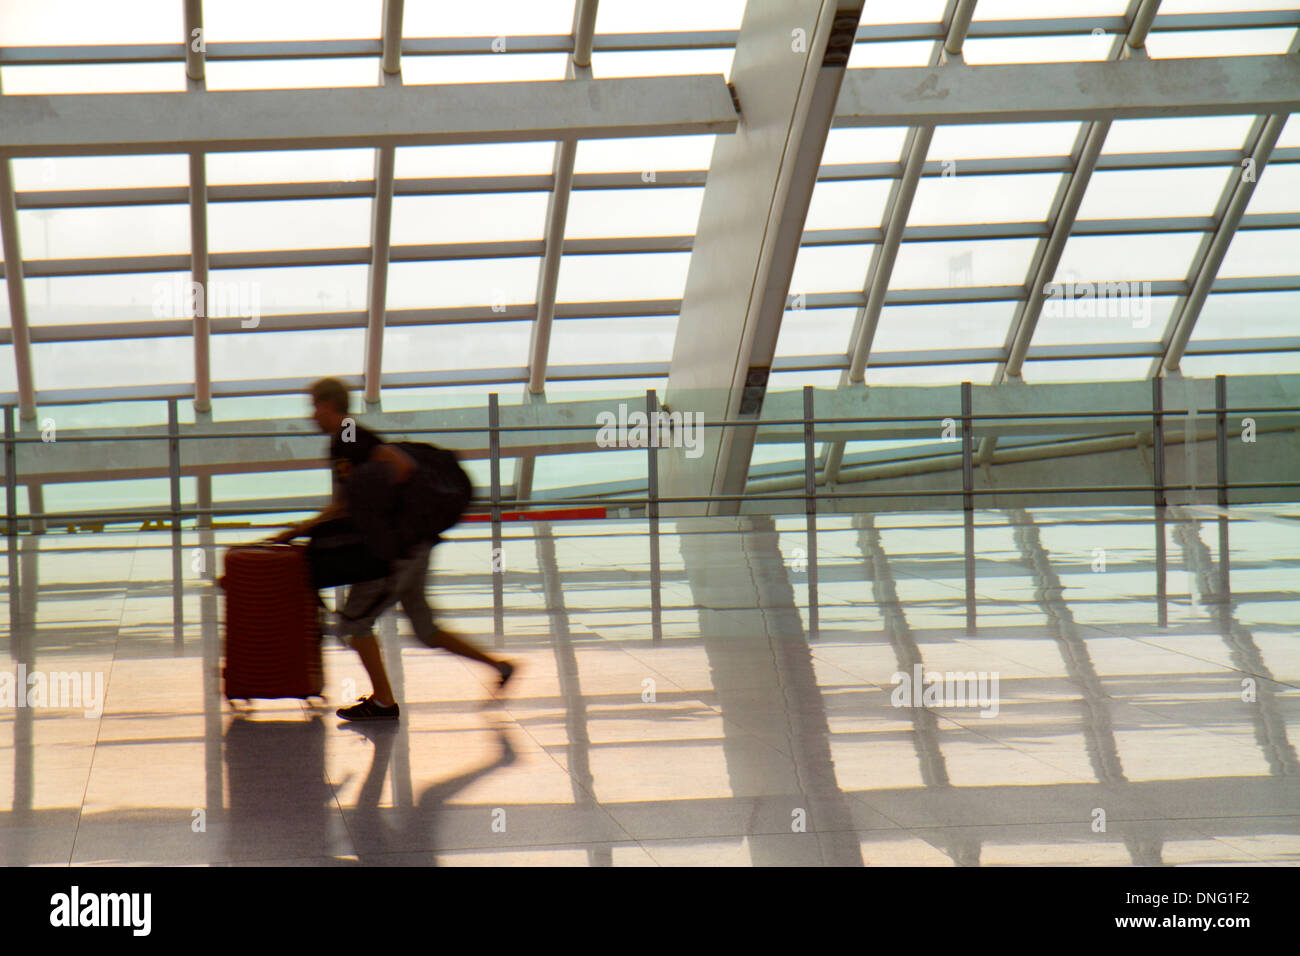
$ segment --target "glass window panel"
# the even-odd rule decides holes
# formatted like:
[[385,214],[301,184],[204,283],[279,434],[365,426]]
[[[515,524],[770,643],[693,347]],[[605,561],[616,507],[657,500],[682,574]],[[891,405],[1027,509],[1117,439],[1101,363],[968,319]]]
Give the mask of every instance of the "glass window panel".
[[[96,402],[92,404],[72,404],[42,405],[40,411],[42,417],[47,413],[56,419],[57,427],[62,429],[142,426],[165,424],[168,419],[167,404],[163,401],[121,401],[117,402]],[[192,402],[178,401],[178,414],[181,421],[194,422]]]
[[[14,363],[13,346],[5,344],[0,346],[0,391],[7,392],[16,391],[16,367]],[[8,327],[7,316],[4,328]]]
[[66,389],[142,385],[181,384],[193,380],[194,362],[192,336],[177,337],[76,342],[37,342],[32,344],[32,359],[38,385],[42,389]]
[[1141,119],[1114,120],[1102,151],[1106,154],[1233,149],[1241,149],[1255,117],[1249,116]]
[[655,389],[661,401],[667,386],[667,376],[647,378],[643,377],[598,379],[579,379],[548,382],[545,393],[553,401],[612,399],[631,403],[640,401],[643,409],[646,389]]
[[209,248],[212,253],[243,251],[287,249],[313,249],[368,246],[370,242],[371,199],[367,198],[317,200],[213,203],[208,210]]
[[610,319],[558,319],[553,322],[548,357],[550,366],[581,365],[608,363],[668,362],[672,359],[678,316],[651,316],[647,317],[622,317]]
[[733,49],[704,49],[698,50],[631,51],[623,52],[595,52],[592,57],[593,77],[602,78],[709,74],[721,74],[729,79],[734,53]]
[[269,4],[261,0],[220,0],[204,4],[204,29],[206,42],[320,40],[356,38],[379,38],[382,21],[382,0],[354,0],[323,2],[316,0],[284,0]]
[[1185,356],[1179,365],[1185,377],[1208,378],[1221,374],[1228,375],[1289,375],[1300,374],[1300,352],[1282,352],[1207,356]]
[[698,224],[704,188],[641,188],[626,190],[591,190],[574,192],[570,199],[565,234],[567,238],[626,237],[631,236],[694,236]]
[[331,472],[324,468],[288,471],[265,472],[254,474],[212,475],[212,497],[215,508],[227,503],[275,498],[291,499],[312,496],[327,496],[331,494]]
[[856,314],[856,309],[787,309],[784,314],[775,353],[777,357],[820,355],[846,355]]
[[[438,409],[472,408],[487,410],[489,393],[497,392],[500,406],[523,404],[525,385],[493,383],[481,385],[462,385],[421,388],[409,388],[389,387],[382,390],[382,401],[384,412]],[[434,442],[438,441],[437,436],[431,436]],[[483,423],[487,420],[484,411]]]
[[954,176],[926,177],[919,184],[908,221],[909,225],[932,225],[1045,221],[1049,213],[1062,177],[1058,174],[983,176],[961,176],[959,163]]
[[819,387],[838,387],[842,373],[838,370],[830,370],[773,372],[769,375],[768,386],[768,394],[778,391],[796,391],[807,385]]
[[[559,53],[486,53],[482,55],[449,55],[405,56],[402,62],[402,78],[404,85],[423,85],[525,81],[530,80],[561,80],[565,79],[566,55]],[[371,62],[371,69],[377,73],[377,67]]]
[[829,131],[822,158],[822,165],[877,162],[896,162],[900,160],[907,133],[906,128],[892,127],[876,128],[833,128]]
[[[0,328],[10,328],[10,308],[7,294],[5,295],[0,295]],[[0,258],[0,262],[2,262],[3,258]]]
[[1296,229],[1280,230],[1260,230],[1240,231],[1234,236],[1219,273],[1219,278],[1261,276],[1288,276],[1300,273],[1300,230]]
[[645,482],[648,464],[646,449],[611,449],[596,453],[546,455],[536,457],[533,484],[535,492],[554,491],[569,487],[611,482],[636,481]]
[[1048,5],[1039,0],[979,0],[972,20],[976,21],[1087,17],[1092,16],[1123,16],[1128,6],[1127,0],[1054,0]]
[[65,482],[49,483],[44,486],[44,503],[47,512],[61,512],[78,513],[87,511],[132,509],[149,507],[160,508],[170,504],[170,486],[168,478],[155,479],[109,480],[102,479],[91,482]]
[[307,378],[358,374],[362,371],[365,329],[277,332],[267,330],[213,335],[210,340],[211,375],[214,381],[234,381],[252,379]]
[[1294,8],[1294,0],[1164,0],[1160,9],[1161,14],[1210,13],[1229,11],[1233,12],[1283,10],[1290,10]]
[[1080,220],[1213,216],[1231,170],[1221,167],[1183,169],[1098,171],[1092,176],[1078,214]]
[[1295,120],[1295,114],[1291,114],[1279,138],[1277,148],[1295,148],[1300,147],[1300,121]]
[[304,267],[213,270],[209,275],[213,283],[221,282],[228,302],[231,296],[255,303],[262,315],[309,313],[360,310],[366,308],[366,282],[369,266],[363,265],[345,266],[316,266]]
[[500,307],[503,315],[512,314],[520,304],[532,304],[535,298],[539,261],[536,256],[506,259],[417,262],[395,262],[390,265],[387,299],[388,309],[423,308],[463,306]]
[[369,87],[378,85],[378,70],[374,58],[338,58],[330,59],[255,61],[210,61],[205,68],[207,89],[215,91],[227,90],[336,88],[347,87]]
[[946,0],[871,0],[865,6],[860,22],[861,25],[902,23],[928,23],[942,20],[947,6]]
[[[213,419],[219,421],[237,421],[274,419],[303,420],[304,426],[315,427],[311,419],[312,407],[310,398],[303,390],[304,394],[259,396],[217,397],[212,398]],[[353,404],[357,402],[354,391]]]
[[872,346],[873,352],[890,352],[935,349],[976,348],[1000,348],[1004,346],[1017,303],[1005,301],[956,304],[933,304],[909,306],[887,306],[883,308]]
[[6,45],[20,46],[118,44],[141,43],[176,43],[183,34],[183,6],[171,0],[133,0],[128,4],[105,5],[101,0],[6,0],[0,7],[0,33]]
[[1124,358],[1120,359],[1058,361],[1027,361],[1024,366],[1023,375],[1024,381],[1032,383],[1116,381],[1135,381],[1149,378],[1153,358]]
[[647,299],[677,299],[683,297],[690,253],[659,253],[653,254],[563,256],[557,292],[557,302],[580,302]]
[[634,172],[643,173],[672,170],[707,170],[710,165],[716,137],[710,134],[704,135],[579,140],[575,160],[575,172]]
[[1257,338],[1300,337],[1300,291],[1260,293],[1218,293],[1208,296],[1191,337],[1191,341],[1233,340]]
[[425,372],[522,367],[527,365],[531,321],[472,323],[429,326],[407,326],[387,327],[384,332],[384,372]]
[[358,149],[238,152],[207,154],[206,169],[209,186],[264,183],[371,180],[374,167],[374,149]]
[[170,155],[18,158],[11,161],[16,190],[23,191],[126,188],[132,187],[187,186],[189,181],[187,157],[183,154]]
[[0,68],[0,85],[6,95],[149,92],[183,92],[187,88],[183,62],[78,65],[8,66]]
[[1084,287],[1063,287],[1059,296],[1045,304],[1033,337],[1033,345],[1103,344],[1157,341],[1162,337],[1177,299],[1171,296],[1152,296],[1144,283],[1115,282],[1112,286],[1103,284]]
[[1266,166],[1260,175],[1247,210],[1247,214],[1257,214],[1295,212],[1300,211],[1300,164],[1278,164]]
[[959,385],[967,380],[975,384],[992,384],[997,367],[995,363],[968,364],[880,368],[868,365],[865,375],[866,385]]
[[963,46],[963,56],[970,65],[1025,63],[1102,61],[1108,59],[1115,40],[1111,34],[1087,34],[1078,36],[1057,36],[969,39]]
[[788,292],[790,296],[827,292],[861,292],[875,247],[868,245],[844,245],[836,246],[800,247]]
[[[551,174],[554,157],[554,144],[549,141],[505,144],[477,144],[413,147],[396,147],[395,174],[398,179],[540,174]],[[369,161],[365,178],[370,178],[374,158]],[[579,144],[578,156],[582,156],[583,143]]]
[[60,259],[179,254],[188,254],[190,250],[189,211],[186,205],[149,205],[116,207],[19,210],[18,217],[24,255],[28,259]]
[[490,5],[413,3],[405,5],[403,35],[409,37],[432,37],[554,35],[571,33],[573,12],[572,5],[566,2],[539,3],[534,0],[498,0]]
[[[941,126],[936,129],[928,155],[931,160],[974,158],[992,158],[1034,156],[1067,156],[1072,154],[1080,127],[1078,123],[1064,122],[1058,123],[991,124]],[[960,176],[960,164],[956,169]]]
[[906,242],[902,244],[891,278],[890,289],[948,288],[980,286],[1019,285],[1024,282],[1037,241],[1030,239],[948,242]]
[[75,324],[144,321],[166,317],[172,291],[178,282],[188,283],[189,275],[180,273],[133,273],[89,276],[64,276],[49,278],[24,278],[29,320],[32,325]]
[[543,236],[548,193],[533,193],[417,196],[396,196],[393,201],[391,241],[394,245],[539,239]]
[[[596,33],[627,33],[734,30],[740,29],[745,6],[744,0],[712,0],[708,3],[700,3],[695,0],[663,0],[653,4],[627,3],[603,3],[597,11]],[[563,28],[555,32],[568,33],[572,23],[566,22]],[[569,7],[567,3],[559,6]]]
[[805,223],[805,230],[878,227],[883,220],[892,183],[888,180],[864,180],[860,181],[828,181],[818,183],[814,189]]
[[1193,257],[1202,239],[1200,233],[1173,233],[1156,235],[1074,236],[1068,240],[1053,282],[1104,282],[1139,280],[1184,280],[1189,272]]
[[1152,32],[1147,40],[1146,47],[1152,59],[1173,58],[1194,58],[1286,54],[1295,36],[1295,28],[1250,29],[1164,32]]
[[[928,40],[919,41],[872,41],[855,43],[850,54],[849,68],[896,67],[921,67],[930,65],[933,60],[936,42]],[[903,22],[920,22],[910,19]]]

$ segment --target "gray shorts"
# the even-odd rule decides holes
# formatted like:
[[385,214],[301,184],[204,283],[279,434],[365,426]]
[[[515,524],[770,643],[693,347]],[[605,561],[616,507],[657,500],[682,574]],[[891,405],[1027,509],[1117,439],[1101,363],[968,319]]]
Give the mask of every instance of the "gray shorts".
[[394,560],[390,575],[386,578],[356,583],[350,586],[344,603],[338,614],[338,635],[349,643],[373,633],[374,621],[387,609],[399,603],[421,641],[431,643],[435,629],[431,610],[425,597],[425,586],[432,544],[422,543],[415,546],[408,557]]

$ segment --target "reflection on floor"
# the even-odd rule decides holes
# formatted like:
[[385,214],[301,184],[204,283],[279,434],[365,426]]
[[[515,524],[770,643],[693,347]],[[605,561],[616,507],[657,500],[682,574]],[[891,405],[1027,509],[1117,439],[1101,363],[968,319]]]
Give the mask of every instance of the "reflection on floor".
[[[405,619],[385,616],[379,633],[404,713],[399,725],[347,725],[290,701],[265,701],[241,718],[220,697],[221,594],[210,581],[236,531],[63,534],[9,539],[4,563],[8,660],[0,665],[0,863],[721,865],[1284,864],[1300,862],[1300,783],[1292,733],[1300,719],[1300,507],[1256,507],[1226,516],[1211,509],[1052,509],[933,514],[821,515],[811,536],[803,517],[662,520],[655,568],[645,521],[505,526],[501,652],[523,664],[504,700],[495,698],[491,670],[414,643]],[[437,551],[429,588],[442,622],[489,646],[496,642],[491,535],[476,525],[459,528]],[[330,641],[325,658],[330,703],[369,691],[356,654]],[[18,705],[19,684],[46,695]]]

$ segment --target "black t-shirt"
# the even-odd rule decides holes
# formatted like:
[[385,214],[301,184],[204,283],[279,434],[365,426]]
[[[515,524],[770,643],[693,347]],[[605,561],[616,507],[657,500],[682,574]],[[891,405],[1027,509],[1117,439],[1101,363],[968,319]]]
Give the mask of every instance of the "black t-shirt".
[[[330,445],[330,457],[332,461],[334,487],[337,493],[355,468],[367,462],[375,448],[386,443],[378,435],[349,418],[340,432],[332,437]],[[344,440],[344,436],[348,436],[352,440]]]

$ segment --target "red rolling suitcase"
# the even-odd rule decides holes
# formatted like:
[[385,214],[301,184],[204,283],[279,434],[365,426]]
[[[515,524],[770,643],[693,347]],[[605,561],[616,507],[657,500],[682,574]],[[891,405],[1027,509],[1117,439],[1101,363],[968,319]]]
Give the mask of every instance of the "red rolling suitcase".
[[234,547],[226,551],[221,585],[226,597],[224,695],[229,700],[296,697],[304,699],[321,696],[323,677],[321,658],[321,605],[313,588],[304,547],[285,544]]

